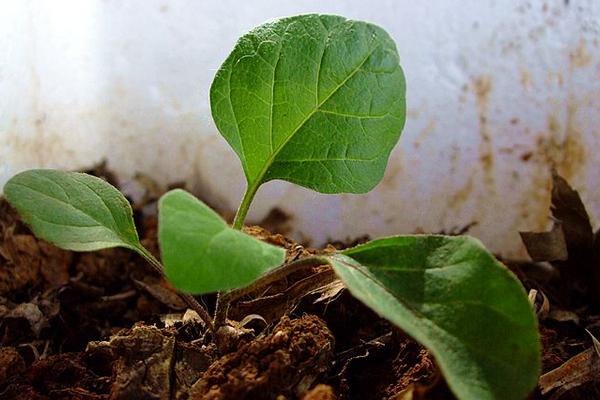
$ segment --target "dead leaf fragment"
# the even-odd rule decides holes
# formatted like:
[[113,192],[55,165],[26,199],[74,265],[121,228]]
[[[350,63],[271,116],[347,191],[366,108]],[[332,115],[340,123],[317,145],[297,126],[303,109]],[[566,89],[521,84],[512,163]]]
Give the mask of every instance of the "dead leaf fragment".
[[596,350],[592,347],[582,352],[571,358],[559,367],[541,376],[538,383],[542,394],[546,394],[555,389],[557,390],[551,398],[556,398],[570,390],[589,382],[600,380],[600,359],[596,353]]
[[529,255],[533,261],[565,261],[568,257],[568,252],[565,237],[560,223],[555,223],[551,231],[547,232],[519,232],[519,233]]
[[337,398],[331,386],[323,384],[319,384],[305,394],[302,400],[336,400]]
[[550,311],[550,303],[546,295],[541,291],[535,289],[531,289],[528,296],[530,302],[534,308],[539,320],[545,319],[548,315]]
[[565,179],[560,176],[555,169],[552,172],[553,183],[551,205],[552,214],[561,224],[569,253],[571,257],[579,251],[588,251],[592,248],[594,234],[587,211],[577,191],[572,188]]
[[558,309],[552,309],[549,314],[548,318],[558,322],[572,322],[577,325],[581,324],[580,323],[580,319],[578,315],[574,312],[566,310]]
[[590,304],[594,306],[600,306],[600,234],[595,235],[587,212],[578,192],[571,187],[554,169],[552,173],[553,184],[551,198],[551,212],[555,223],[551,231],[538,233],[530,232],[521,232],[521,238],[529,254],[534,261],[549,261],[560,274],[560,279],[554,280],[554,284],[559,304],[574,306],[580,306]]
[[590,331],[586,329],[586,331],[590,336],[592,339],[593,345],[597,355],[600,357],[600,342]]
[[327,304],[332,301],[336,299],[346,287],[340,279],[337,279],[332,282],[317,289],[313,290],[311,294],[319,294],[319,297],[313,302],[316,304],[323,302]]
[[44,327],[48,326],[48,322],[46,318],[40,310],[36,304],[30,303],[22,303],[12,310],[6,317],[6,319],[22,319],[26,320],[31,330],[35,337],[39,337],[41,331]]
[[157,327],[139,325],[111,337],[110,342],[90,342],[87,351],[108,353],[118,357],[113,367],[113,373],[115,380],[111,390],[111,400],[139,398],[148,398],[164,400],[170,399],[171,385],[171,373],[175,341],[174,337],[163,333]]

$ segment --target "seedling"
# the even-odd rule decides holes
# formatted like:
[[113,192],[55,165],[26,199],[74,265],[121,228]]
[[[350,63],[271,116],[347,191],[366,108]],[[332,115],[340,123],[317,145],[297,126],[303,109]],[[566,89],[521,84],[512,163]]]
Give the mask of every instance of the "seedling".
[[[241,232],[248,209],[260,185],[278,178],[324,193],[366,193],[381,180],[391,151],[398,140],[405,121],[405,83],[395,44],[384,30],[371,24],[328,15],[300,15],[264,24],[242,36],[216,75],[210,91],[211,112],[219,130],[240,158],[247,182],[247,189],[231,227],[206,205],[182,189],[169,192],[159,201],[159,241],[165,269],[139,242],[129,204],[117,190],[100,179],[82,174],[49,170],[31,170],[16,175],[5,185],[4,194],[37,236],[69,250],[84,251],[119,246],[137,251],[183,292],[197,294],[221,291],[215,320],[216,329],[225,323],[228,303],[257,286],[308,265],[329,264],[355,297],[422,343],[433,353],[453,392],[461,399],[523,399],[536,383],[540,365],[540,348],[535,317],[521,283],[474,238],[431,235],[396,236],[379,239],[333,254],[306,258],[284,265],[284,250]],[[182,295],[211,326],[211,319],[190,295]]]

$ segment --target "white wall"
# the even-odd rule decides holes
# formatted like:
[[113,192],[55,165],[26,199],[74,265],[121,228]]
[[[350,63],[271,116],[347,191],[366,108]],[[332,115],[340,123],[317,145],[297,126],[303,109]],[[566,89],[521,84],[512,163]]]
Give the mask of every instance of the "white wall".
[[549,168],[553,164],[579,189],[595,221],[600,220],[600,192],[596,189],[600,175],[600,2],[592,0],[548,1],[441,0],[424,2],[383,0],[323,1],[310,0],[276,1],[57,0],[46,1],[0,0],[0,185],[19,170],[32,167],[82,168],[107,158],[110,166],[125,178],[142,171],[166,183],[185,179],[199,195],[233,211],[244,187],[240,164],[212,124],[208,102],[208,89],[214,73],[241,34],[273,17],[309,12],[333,13],[374,22],[388,30],[397,42],[407,80],[408,122],[382,183],[368,195],[323,196],[277,181],[262,188],[249,216],[256,221],[276,204],[292,215],[296,238],[311,237],[316,245],[330,238],[446,230],[477,220],[472,232],[495,250],[510,256],[523,256],[517,230],[542,229],[548,224]]

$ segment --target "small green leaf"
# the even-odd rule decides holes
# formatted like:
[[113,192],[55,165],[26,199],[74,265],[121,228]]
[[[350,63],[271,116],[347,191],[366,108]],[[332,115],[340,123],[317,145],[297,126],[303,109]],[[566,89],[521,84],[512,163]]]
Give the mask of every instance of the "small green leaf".
[[128,202],[117,189],[101,179],[87,174],[54,170],[41,169],[26,171],[18,174],[9,180],[4,187],[4,195],[9,202],[19,213],[22,219],[29,225],[36,236],[65,249],[77,251],[90,251],[117,246],[129,248],[139,252],[145,251],[139,242],[132,215],[132,210]]
[[333,267],[353,295],[384,317],[394,323],[429,349],[435,357],[453,392],[461,399],[523,399],[535,387],[540,369],[540,345],[535,316],[523,287],[512,273],[492,256],[477,240],[467,237],[425,236],[401,236],[381,239],[342,252],[331,257]]
[[369,191],[381,180],[391,151],[397,142],[405,121],[405,81],[394,42],[384,30],[374,25],[337,16],[312,14],[285,18],[259,26],[240,38],[233,51],[216,74],[210,93],[212,114],[219,130],[240,157],[248,183],[248,191],[253,194],[262,183],[275,179],[283,179],[323,193],[363,193]]
[[179,289],[188,292],[198,294],[213,292],[247,285],[268,270],[281,264],[285,257],[285,250],[263,242],[249,235],[229,227],[220,216],[192,195],[182,190],[174,190],[161,197],[159,204],[159,242],[167,277]]

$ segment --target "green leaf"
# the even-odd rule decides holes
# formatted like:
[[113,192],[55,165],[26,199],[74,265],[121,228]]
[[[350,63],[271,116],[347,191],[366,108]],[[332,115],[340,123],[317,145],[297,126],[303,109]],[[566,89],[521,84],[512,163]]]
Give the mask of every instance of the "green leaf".
[[398,326],[429,349],[435,357],[451,389],[460,399],[523,399],[535,387],[540,369],[540,345],[535,317],[524,289],[514,275],[491,255],[477,240],[467,237],[423,236],[401,236],[381,239],[347,250],[331,257],[333,267],[353,295],[378,313]]
[[26,171],[16,175],[8,181],[4,187],[4,195],[9,202],[19,213],[22,219],[29,225],[36,236],[65,249],[77,251],[89,251],[120,246],[143,252],[143,248],[139,242],[132,215],[132,210],[128,202],[117,189],[101,179],[87,174],[44,169]]
[[261,25],[240,38],[233,51],[216,74],[210,91],[212,115],[219,130],[240,157],[248,183],[249,192],[256,192],[257,187],[268,180],[281,179],[324,193],[363,193],[369,191],[381,180],[391,151],[397,142],[405,121],[405,81],[394,42],[384,30],[374,25],[330,15],[300,15]]
[[281,264],[286,256],[284,249],[263,242],[249,235],[229,227],[220,216],[192,195],[182,190],[173,190],[164,195],[159,201],[159,242],[167,277],[178,289],[188,292],[198,294],[213,292],[247,285],[268,270]]

